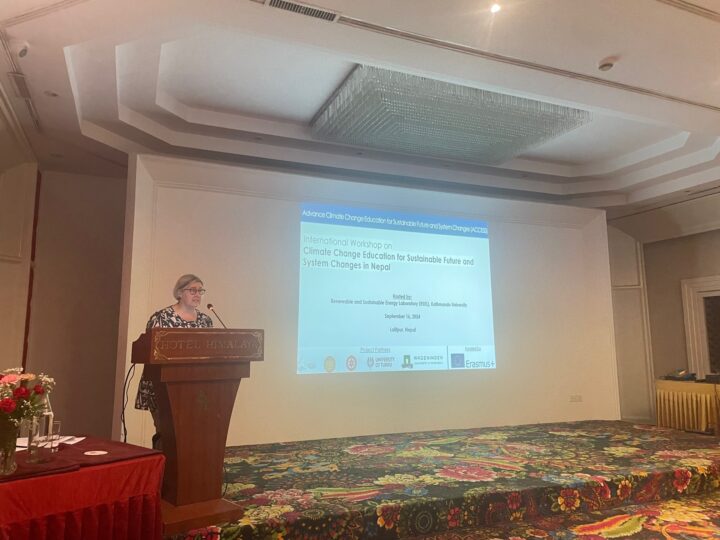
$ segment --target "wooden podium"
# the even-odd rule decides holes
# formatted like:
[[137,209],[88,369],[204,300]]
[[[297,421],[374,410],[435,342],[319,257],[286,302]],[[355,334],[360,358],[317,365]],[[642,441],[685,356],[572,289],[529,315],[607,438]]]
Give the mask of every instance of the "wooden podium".
[[166,464],[162,490],[164,534],[169,535],[181,533],[193,528],[236,519],[241,513],[237,506],[222,498],[224,455],[229,424],[240,380],[250,376],[250,361],[263,361],[264,330],[156,328],[152,328],[138,338],[132,345],[132,363],[144,364],[144,376],[153,382],[158,405],[159,427]]

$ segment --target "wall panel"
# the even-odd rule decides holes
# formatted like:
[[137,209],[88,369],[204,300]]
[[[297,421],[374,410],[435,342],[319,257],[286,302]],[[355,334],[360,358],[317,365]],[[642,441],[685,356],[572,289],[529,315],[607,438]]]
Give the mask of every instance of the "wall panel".
[[34,212],[34,201],[37,172],[37,165],[27,163],[8,169],[0,174],[0,282],[0,298],[4,298],[7,308],[0,310],[0,370],[8,368],[21,366],[24,342],[31,254],[32,231]]
[[[153,310],[172,304],[171,288],[178,275],[191,271],[203,277],[208,292],[202,303],[213,302],[227,324],[234,326],[266,329],[265,362],[253,365],[251,378],[241,384],[227,444],[253,443],[386,432],[598,418],[619,418],[605,219],[601,211],[343,182],[291,174],[141,155],[136,161],[129,191],[134,193],[135,208],[128,208],[127,219],[134,221],[128,245],[122,300],[127,303],[127,341],[119,349],[119,362],[126,367],[129,343],[137,337]],[[492,371],[299,376],[295,374],[297,328],[299,207],[301,201],[350,203],[399,210],[460,215],[488,220],[491,232],[491,257],[498,369]],[[151,432],[149,414],[128,412],[129,440],[148,443]],[[570,402],[570,396],[580,396],[581,402]]]

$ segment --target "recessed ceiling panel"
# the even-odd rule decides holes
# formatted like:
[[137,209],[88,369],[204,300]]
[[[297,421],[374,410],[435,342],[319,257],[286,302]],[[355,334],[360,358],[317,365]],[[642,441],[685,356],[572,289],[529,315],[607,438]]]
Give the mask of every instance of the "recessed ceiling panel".
[[160,87],[185,105],[196,108],[237,113],[243,115],[297,122],[307,123],[354,67],[353,63],[316,49],[249,36],[213,31],[165,44],[162,48],[160,67]]
[[324,140],[399,152],[488,164],[500,164],[519,154],[588,123],[592,115],[587,111],[469,87],[398,72],[360,65],[338,90],[320,113],[313,125],[313,134]]
[[594,113],[592,122],[542,145],[528,152],[523,153],[518,157],[571,165],[587,164],[613,158],[652,145],[677,134],[679,129],[671,127],[648,124],[627,119],[608,116]]
[[[28,16],[5,20],[6,54],[0,54],[0,73],[19,70],[26,78],[42,130],[37,132],[25,100],[9,99],[42,166],[82,171],[93,155],[119,169],[118,153],[153,152],[250,163],[265,163],[299,170],[347,171],[348,177],[374,181],[402,179],[470,185],[588,205],[607,205],[659,200],[675,193],[682,197],[717,187],[718,88],[720,23],[653,0],[593,2],[562,0],[502,3],[502,11],[490,13],[490,2],[413,0],[379,1],[323,0],[320,6],[342,14],[333,24],[271,7],[269,2],[172,0],[126,3],[103,0],[0,0],[7,17],[40,7]],[[476,127],[473,111],[440,117],[441,104],[419,96],[414,125],[396,122],[404,102],[390,92],[387,102],[398,108],[377,116],[389,141],[411,143],[418,129],[426,129],[430,142],[419,154],[378,144],[379,151],[362,151],[356,145],[311,136],[310,122],[358,64],[429,76],[448,94],[446,81],[458,82],[476,93],[480,87],[502,95],[493,102],[502,111],[521,97],[592,111],[592,122],[519,150],[518,159],[500,160],[515,141],[496,132],[484,142],[500,141],[485,164],[469,161],[463,150],[464,137],[437,129]],[[610,55],[619,57],[611,72],[599,72],[597,62]],[[19,59],[17,42],[28,41],[31,52]],[[448,156],[434,152],[443,145],[458,154]],[[512,136],[536,122],[518,122]],[[371,91],[359,98],[376,99]],[[386,142],[375,136],[368,144]],[[719,0],[700,0],[704,6]]]

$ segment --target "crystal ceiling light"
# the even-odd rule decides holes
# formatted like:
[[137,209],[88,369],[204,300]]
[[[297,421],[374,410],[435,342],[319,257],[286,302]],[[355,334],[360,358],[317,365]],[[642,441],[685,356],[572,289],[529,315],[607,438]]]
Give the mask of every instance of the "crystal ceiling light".
[[313,135],[323,140],[396,152],[492,165],[498,165],[521,153],[551,140],[591,121],[591,114],[587,111],[459,85],[368,66],[358,66],[317,114],[312,123]]

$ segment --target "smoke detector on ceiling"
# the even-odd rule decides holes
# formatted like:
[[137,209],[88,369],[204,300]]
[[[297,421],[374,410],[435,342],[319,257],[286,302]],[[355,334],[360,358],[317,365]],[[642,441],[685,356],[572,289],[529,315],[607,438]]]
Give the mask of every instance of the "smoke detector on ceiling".
[[605,72],[611,70],[620,59],[616,56],[610,56],[603,59],[598,62],[598,70]]

